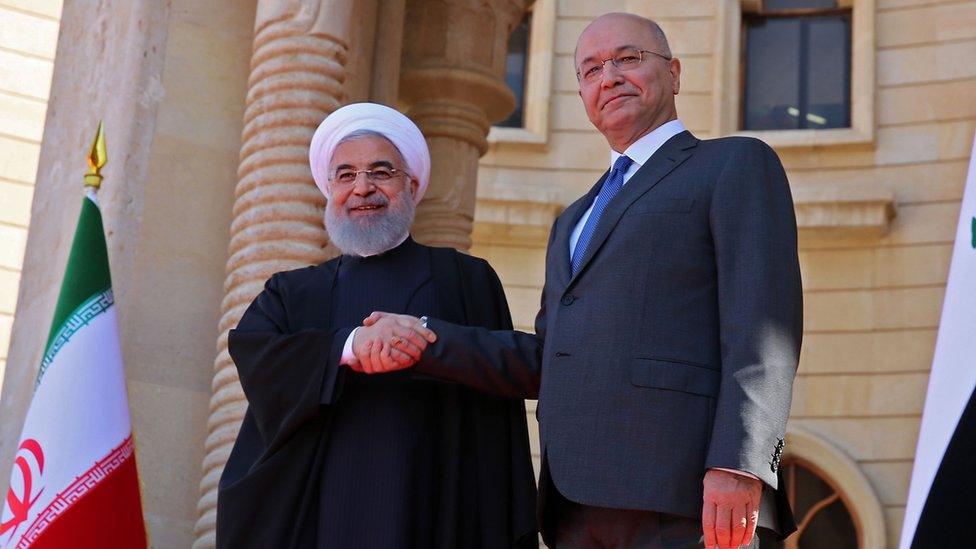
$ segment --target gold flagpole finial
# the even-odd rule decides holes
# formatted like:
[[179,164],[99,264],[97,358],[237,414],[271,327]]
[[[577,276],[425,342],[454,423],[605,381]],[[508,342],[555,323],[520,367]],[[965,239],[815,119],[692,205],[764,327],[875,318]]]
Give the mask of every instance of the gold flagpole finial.
[[93,142],[87,159],[89,170],[84,176],[85,186],[94,188],[97,191],[103,178],[100,172],[101,168],[105,165],[107,158],[104,134],[104,124],[100,120],[97,133]]

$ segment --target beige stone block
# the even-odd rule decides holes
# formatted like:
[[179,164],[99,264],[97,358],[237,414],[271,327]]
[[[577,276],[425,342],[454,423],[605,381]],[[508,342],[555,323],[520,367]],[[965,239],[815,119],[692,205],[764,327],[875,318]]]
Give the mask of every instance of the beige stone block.
[[953,200],[961,200],[968,167],[968,158],[959,160],[902,165],[852,168],[827,170],[818,168],[800,169],[794,168],[789,170],[788,175],[792,188],[823,185],[860,187],[876,185],[889,189],[894,192],[900,209],[906,204]]
[[[801,375],[796,378],[793,392],[794,398],[790,415],[795,418],[860,417],[921,414],[924,403],[928,375],[923,373],[903,373],[888,375]],[[854,361],[858,360],[854,357],[850,357]]]
[[878,248],[874,254],[874,285],[885,287],[895,286],[945,284],[947,279],[952,253],[952,244],[921,245],[921,246]]
[[62,0],[0,0],[0,6],[6,6],[55,19],[60,19],[62,8]]
[[[29,189],[34,182],[37,170],[40,147],[38,143],[29,142],[0,135],[0,184],[12,185],[4,181],[14,181],[25,184],[19,186]],[[7,217],[4,212],[0,212],[0,221]],[[0,196],[0,206],[5,206],[4,199]]]
[[629,12],[638,14],[655,20],[675,18],[702,18],[714,15],[715,5],[714,0],[683,0],[679,1],[669,0],[628,0],[627,5]]
[[539,310],[541,294],[541,289],[536,287],[526,287],[507,285],[504,288],[506,296],[512,315],[513,321],[517,326],[526,327],[534,326],[535,318]]
[[575,74],[576,70],[572,53],[567,54],[558,54],[553,57],[553,84],[554,92],[569,92],[573,94],[577,93],[579,89],[578,82]]
[[947,0],[876,0],[876,5],[879,12],[895,9],[907,8],[930,5],[943,3]]
[[874,264],[872,251],[862,249],[847,250],[801,251],[799,255],[803,286],[805,290],[841,289],[848,288],[866,288],[872,286]]
[[867,249],[807,250],[799,253],[804,289],[811,290],[945,284],[952,248],[948,243],[916,246]]
[[679,98],[685,94],[691,92],[706,92],[711,94],[714,82],[714,68],[715,56],[695,56],[691,57],[681,58],[680,91]]
[[578,17],[593,18],[604,13],[616,11],[625,11],[627,6],[627,0],[602,0],[598,3],[591,0],[559,0],[557,7],[557,12],[560,17]]
[[691,92],[679,94],[676,99],[676,106],[679,117],[688,130],[694,133],[701,134],[712,130],[713,114],[713,103],[711,94],[707,93]]
[[[5,362],[9,346],[13,320],[13,315],[7,314],[0,314],[0,360]],[[2,386],[2,366],[0,366],[0,386]]]
[[585,109],[579,96],[575,93],[568,93],[560,92],[552,96],[551,101],[552,106],[551,119],[551,128],[554,130],[572,130],[595,131],[587,116]]
[[[137,290],[127,295],[119,295],[121,328],[126,353],[141,357],[140,365],[129,370],[129,379],[187,389],[210,388],[211,370],[220,312],[219,305],[223,294],[221,280],[227,255],[227,227],[230,221],[237,155],[225,143],[211,149],[188,141],[156,134],[138,230],[138,246],[134,249],[129,286]],[[138,337],[146,333],[156,334],[153,338]],[[177,325],[171,319],[181,319]]]
[[937,327],[941,318],[942,301],[945,291],[944,286],[912,288],[875,291],[875,327],[884,329],[923,328]]
[[[181,20],[174,20],[169,27],[167,60],[160,89],[164,98],[157,117],[159,133],[193,142],[205,147],[239,147],[244,107],[239,91],[245,87],[247,75],[237,69],[247,64],[251,53],[250,44],[241,40],[239,35]],[[208,124],[200,124],[199,120],[207,120]]]
[[588,19],[563,19],[561,18],[557,20],[557,29],[555,36],[554,53],[568,56],[571,63],[574,63],[573,56],[577,41],[582,32],[591,21]]
[[46,110],[46,102],[5,94],[0,90],[0,133],[39,143],[42,137]]
[[861,463],[861,468],[869,479],[881,503],[886,506],[901,506],[906,504],[913,462],[906,459],[906,461]]
[[14,52],[0,50],[0,80],[3,90],[39,99],[47,99],[50,89],[53,67],[53,61],[30,57]]
[[0,48],[53,60],[57,44],[57,38],[59,25],[57,21],[8,9],[0,3]]
[[887,236],[878,242],[884,244],[952,243],[955,238],[960,208],[960,203],[954,202],[946,203],[918,204],[906,204],[897,206],[897,216],[892,220],[891,231]]
[[905,511],[905,506],[887,506],[884,508],[887,543],[889,548],[893,549],[899,547],[902,527],[904,521]]
[[877,21],[877,47],[884,48],[941,41],[959,40],[976,37],[976,4],[971,2],[924,5],[909,9],[879,13]]
[[856,461],[899,460],[910,460],[914,458],[919,428],[919,417],[895,417],[893,418],[842,418],[790,419],[791,423],[805,428],[819,435],[838,446]]
[[0,314],[4,314],[13,315],[16,309],[18,290],[20,278],[20,273],[15,271],[0,270]]
[[[541,449],[539,439],[539,426],[535,416],[536,405],[537,401],[533,400],[529,400],[525,402],[526,408],[526,415],[530,446],[530,452],[533,457],[541,457]],[[538,469],[535,470],[538,476]]]
[[926,372],[931,366],[938,329],[934,328],[885,332],[822,333],[805,333],[798,372],[806,374],[870,372]]
[[873,328],[874,314],[874,297],[871,291],[839,291],[837,292],[817,292],[804,294],[804,329],[808,331],[819,332],[828,330],[833,331],[845,331],[868,330]]
[[976,117],[976,102],[971,99],[976,96],[976,78],[961,81],[945,82],[933,82],[912,86],[879,89],[879,125],[890,125]]
[[[32,186],[0,180],[0,222],[26,228],[29,222],[32,196],[34,190]],[[4,150],[0,144],[0,154]],[[2,164],[0,164],[0,173],[2,173]]]
[[213,33],[226,33],[249,37],[253,35],[255,22],[254,2],[238,2],[234,0],[219,0],[215,1],[181,1],[173,2],[170,19],[210,28]]
[[703,55],[710,56],[714,51],[715,47],[716,25],[712,19],[681,19],[676,20],[659,20],[660,25],[668,38],[672,52],[677,57],[696,55]]
[[538,196],[549,196],[552,202],[565,206],[571,203],[587,192],[598,180],[604,171],[609,168],[609,147],[607,147],[605,161],[606,166],[588,170],[571,170],[535,169],[494,164],[495,158],[486,156],[482,159],[479,176],[478,198],[489,198],[507,195],[508,189],[518,189],[534,193]]
[[874,290],[807,292],[804,296],[804,325],[806,330],[815,332],[830,331],[858,331],[879,329],[930,328],[938,326],[944,286],[933,287]]
[[920,83],[936,80],[947,80],[976,77],[976,64],[970,60],[976,59],[976,39],[964,42],[944,43],[878,51],[877,57],[878,71],[878,85],[885,86]]
[[540,289],[540,296],[545,274],[545,256],[546,252],[544,248],[520,248],[504,246],[480,245],[476,241],[471,250],[472,254],[483,258],[488,261],[495,270],[504,286],[534,287]]
[[136,381],[129,378],[127,382],[132,420],[136,443],[144,510],[155,547],[188,547],[193,543],[192,531],[196,516],[197,491],[188,487],[195,487],[200,479],[209,395],[208,391],[192,391],[159,384]]
[[27,235],[27,231],[25,228],[6,225],[0,225],[0,268],[17,271],[21,269],[24,257]]
[[528,155],[522,152],[500,149],[496,150],[490,159],[484,159],[489,165],[537,169],[576,170],[574,169],[593,170],[604,169],[608,161],[609,149],[606,139],[595,130],[591,132],[568,132],[555,130],[550,133],[547,155]]

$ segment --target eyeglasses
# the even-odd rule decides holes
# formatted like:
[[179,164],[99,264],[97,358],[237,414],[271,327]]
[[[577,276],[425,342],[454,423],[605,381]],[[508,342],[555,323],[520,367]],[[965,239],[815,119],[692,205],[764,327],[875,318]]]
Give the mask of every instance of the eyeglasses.
[[359,173],[364,173],[369,181],[374,184],[380,185],[385,183],[400,175],[410,177],[407,172],[390,167],[378,167],[371,169],[358,170],[346,169],[338,169],[331,179],[337,187],[344,187],[353,185],[357,181]]
[[636,68],[643,62],[643,53],[649,53],[668,61],[672,60],[672,57],[648,50],[632,49],[627,49],[614,57],[598,61],[589,61],[580,66],[576,74],[579,81],[587,83],[594,83],[600,80],[603,76],[605,64],[609,61],[615,67],[621,71],[628,71]]

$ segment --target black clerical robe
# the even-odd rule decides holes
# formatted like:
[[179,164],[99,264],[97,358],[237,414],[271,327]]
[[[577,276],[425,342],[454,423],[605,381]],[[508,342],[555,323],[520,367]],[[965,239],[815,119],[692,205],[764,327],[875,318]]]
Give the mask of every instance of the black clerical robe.
[[348,335],[373,309],[450,319],[458,323],[511,330],[510,314],[498,278],[485,261],[447,249],[426,247],[409,240],[381,256],[365,258],[340,257],[318,266],[274,274],[229,336],[229,352],[234,359],[249,405],[239,434],[220,481],[217,516],[217,547],[523,547],[536,545],[535,492],[523,401],[485,395],[459,385],[429,378],[409,370],[367,377],[338,364]]

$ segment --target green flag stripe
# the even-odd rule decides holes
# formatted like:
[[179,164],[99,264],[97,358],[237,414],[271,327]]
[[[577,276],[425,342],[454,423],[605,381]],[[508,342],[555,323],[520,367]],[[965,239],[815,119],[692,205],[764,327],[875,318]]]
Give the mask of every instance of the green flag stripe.
[[46,371],[62,347],[69,342],[72,336],[79,330],[90,323],[94,318],[108,310],[114,303],[114,295],[111,289],[90,298],[68,317],[49,346],[44,357],[35,382],[35,389],[40,382]]
[[46,346],[46,351],[49,351],[54,339],[70,316],[92,297],[102,293],[111,288],[111,281],[106,244],[100,210],[91,198],[86,197],[83,202],[79,219]]

